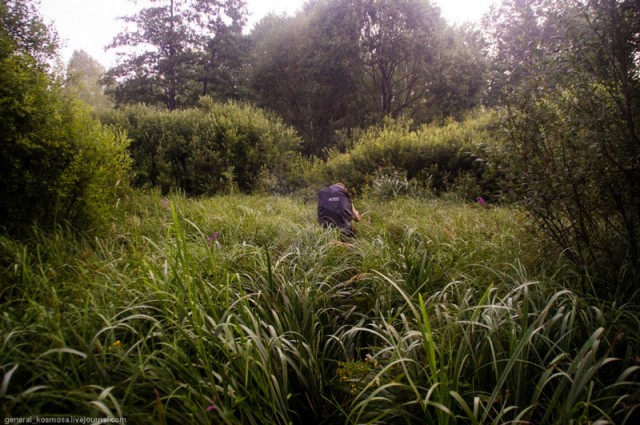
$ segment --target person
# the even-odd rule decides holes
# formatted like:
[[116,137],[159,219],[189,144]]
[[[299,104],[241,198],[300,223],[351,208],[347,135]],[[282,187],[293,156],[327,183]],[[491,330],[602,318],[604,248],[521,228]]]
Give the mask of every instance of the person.
[[354,236],[352,221],[360,221],[361,217],[359,213],[354,206],[350,195],[343,183],[336,183],[319,191],[318,196],[318,223],[322,226],[326,228],[334,226],[340,229],[342,238],[350,238]]

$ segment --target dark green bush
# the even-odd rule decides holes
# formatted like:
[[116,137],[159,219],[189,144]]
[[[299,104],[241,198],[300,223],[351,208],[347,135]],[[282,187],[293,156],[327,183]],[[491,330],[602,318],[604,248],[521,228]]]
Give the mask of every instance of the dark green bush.
[[29,56],[4,50],[0,56],[0,132],[2,139],[0,146],[0,177],[3,189],[0,204],[0,224],[6,231],[17,232],[36,221],[45,226],[63,220],[69,220],[78,225],[85,225],[102,219],[108,206],[114,204],[120,188],[126,186],[129,160],[126,150],[127,140],[124,134],[103,127],[96,121],[77,103],[62,96],[57,86],[47,74],[36,66],[36,62]]
[[134,106],[106,113],[102,118],[103,122],[115,125],[126,130],[133,140],[130,148],[136,173],[135,182],[137,186],[160,187],[164,193],[173,190],[179,190],[191,195],[209,195],[237,190],[248,192],[258,190],[285,192],[302,183],[289,173],[300,159],[300,140],[293,129],[285,126],[279,118],[249,105],[234,103],[216,103],[205,97],[198,108],[168,112],[144,106]]
[[508,123],[511,156],[509,162],[519,193],[526,201],[527,209],[541,231],[551,238],[580,271],[590,273],[594,288],[609,297],[616,291],[625,302],[633,292],[637,292],[640,273],[640,60],[640,47],[638,40],[640,13],[637,2],[617,1],[597,2],[559,2],[553,12],[545,8],[538,9],[537,21],[549,25],[545,29],[546,39],[528,39],[528,45],[546,45],[542,54],[527,68],[531,71],[519,85],[510,88]]
[[362,133],[352,147],[345,152],[332,152],[327,160],[326,171],[328,180],[343,181],[350,186],[364,190],[375,190],[377,186],[398,182],[397,187],[404,186],[411,189],[407,193],[440,194],[450,191],[471,188],[470,193],[463,193],[467,197],[482,195],[490,197],[497,196],[498,190],[494,169],[487,159],[489,148],[496,144],[494,130],[497,125],[497,115],[492,112],[471,117],[462,122],[450,121],[443,125],[433,125],[422,126],[415,130],[410,129],[410,123],[388,120],[382,128],[374,128]]
[[531,217],[581,269],[589,268],[610,282],[614,282],[619,278],[614,275],[629,273],[627,279],[634,280],[631,276],[640,272],[640,176],[638,164],[638,144],[632,135],[638,129],[627,125],[608,89],[594,84],[539,97],[521,109],[511,111],[511,134],[514,147],[510,162],[512,173],[519,177],[519,191],[525,199]]

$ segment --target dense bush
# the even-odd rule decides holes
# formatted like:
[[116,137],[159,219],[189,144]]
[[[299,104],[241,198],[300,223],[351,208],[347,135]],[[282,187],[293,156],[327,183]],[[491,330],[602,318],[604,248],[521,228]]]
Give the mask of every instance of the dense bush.
[[139,186],[160,187],[164,193],[177,189],[191,195],[206,195],[237,190],[249,192],[259,189],[274,191],[285,191],[297,183],[289,174],[293,163],[299,160],[300,139],[292,129],[286,126],[276,117],[251,106],[234,103],[216,103],[207,98],[203,98],[199,108],[167,112],[144,106],[134,106],[103,114],[103,122],[116,125],[126,130],[132,139],[131,153],[135,163],[136,178],[135,183]]
[[530,67],[532,72],[510,97],[509,131],[512,155],[509,161],[529,211],[541,229],[563,249],[579,268],[601,278],[603,283],[597,285],[605,294],[612,290],[637,291],[640,272],[640,123],[640,47],[637,42],[640,10],[630,2],[587,2],[581,8],[566,4],[562,14],[540,17],[537,21],[549,23],[552,36],[543,42],[549,52]]
[[[495,129],[498,123],[496,113],[483,113],[469,118],[462,122],[450,121],[443,125],[429,124],[412,131],[408,122],[388,120],[383,127],[370,129],[360,134],[352,147],[344,152],[332,151],[327,161],[328,180],[341,180],[353,187],[377,191],[381,187],[396,186],[402,191],[410,193],[441,193],[457,189],[463,191],[462,195],[468,197],[480,195],[494,197],[499,195],[496,164],[488,161],[489,148],[495,144]],[[383,192],[397,192],[392,188],[386,188]]]
[[13,53],[9,48],[0,52],[0,128],[2,139],[0,146],[0,179],[2,183],[0,222],[6,231],[17,232],[36,221],[44,225],[55,223],[59,220],[70,220],[78,224],[86,224],[100,219],[108,206],[114,203],[120,188],[126,186],[129,163],[126,147],[128,141],[122,133],[103,127],[75,102],[62,96],[56,85],[47,74],[36,66],[36,61],[27,55]]
[[592,87],[587,90],[571,91],[543,96],[519,111],[513,110],[511,116],[514,157],[510,160],[512,169],[519,177],[521,191],[526,200],[531,215],[544,231],[581,267],[598,264],[601,270],[624,271],[630,268],[640,272],[640,215],[639,206],[640,175],[638,171],[638,145],[626,134],[629,129],[616,111],[616,106],[608,95],[603,95],[604,87]]

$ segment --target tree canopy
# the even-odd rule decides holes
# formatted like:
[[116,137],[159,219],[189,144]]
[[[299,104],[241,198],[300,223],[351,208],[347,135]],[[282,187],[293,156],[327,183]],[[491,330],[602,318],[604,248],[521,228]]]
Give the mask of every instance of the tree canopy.
[[102,80],[106,70],[100,63],[83,50],[75,50],[72,55],[67,66],[65,86],[66,91],[96,109],[105,109],[113,107],[111,100],[105,95]]
[[244,32],[247,11],[244,2],[239,0],[153,0],[150,6],[122,19],[130,26],[115,38],[109,47],[121,50],[123,60],[107,72],[107,83],[117,105],[140,103],[162,105],[170,110],[197,105],[198,96],[208,95],[220,100],[248,100],[278,113],[304,137],[306,154],[320,155],[338,142],[338,132],[379,122],[386,116],[409,118],[421,123],[449,116],[459,116],[480,104],[486,69],[474,32],[448,25],[430,0],[310,0],[294,17],[267,16],[249,33]]
[[2,54],[6,55],[9,52],[33,58],[34,64],[44,70],[48,69],[50,64],[57,56],[57,51],[60,42],[56,31],[45,24],[40,14],[36,3],[29,0],[3,0],[0,4],[0,15],[2,43]]
[[246,21],[246,10],[244,0],[151,0],[152,6],[144,8],[134,15],[121,18],[130,28],[116,36],[108,48],[125,48],[124,59],[106,75],[117,104],[137,103],[162,104],[170,110],[195,104],[199,96],[209,93],[211,82],[217,78],[224,79],[236,65],[236,57],[228,56],[229,51],[234,49],[228,45],[235,43]]
[[399,2],[387,0],[328,0],[310,2],[294,17],[267,17],[251,34],[253,50],[249,81],[256,101],[261,105],[274,109],[302,133],[308,153],[318,154],[337,143],[336,131],[381,122],[384,117],[404,117],[423,123],[446,116],[460,116],[463,112],[479,105],[484,84],[484,59],[473,48],[478,39],[473,32],[449,26],[441,16],[439,10],[427,0],[415,0]]

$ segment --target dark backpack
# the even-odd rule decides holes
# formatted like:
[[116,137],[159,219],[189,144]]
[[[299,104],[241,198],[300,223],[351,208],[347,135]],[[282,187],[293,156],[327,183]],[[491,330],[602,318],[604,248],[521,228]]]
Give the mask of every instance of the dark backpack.
[[352,209],[352,202],[347,190],[337,185],[333,185],[319,191],[318,196],[318,223],[324,227],[335,226],[341,229],[351,229],[353,216]]

